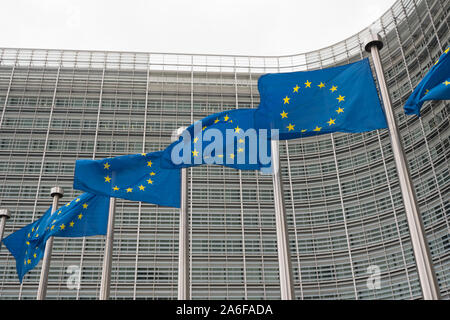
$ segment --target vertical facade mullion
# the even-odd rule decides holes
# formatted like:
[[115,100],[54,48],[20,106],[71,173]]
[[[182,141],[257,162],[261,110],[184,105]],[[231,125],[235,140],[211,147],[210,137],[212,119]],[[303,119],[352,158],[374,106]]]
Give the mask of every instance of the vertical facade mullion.
[[[265,284],[265,269],[264,256],[263,233],[262,229],[263,227],[263,220],[261,208],[260,195],[260,179],[259,172],[255,170],[256,190],[256,198],[258,211],[259,229],[259,243],[261,255],[261,277],[263,289],[263,299],[267,299],[267,294]],[[249,60],[249,73],[251,88],[253,87],[252,82],[252,65],[250,57]],[[252,109],[254,107],[253,103],[254,99],[253,97],[254,93],[252,89],[250,94],[251,96]],[[265,64],[265,58],[264,61]]]
[[[143,132],[142,149],[142,153],[145,153],[146,147],[146,137],[147,121],[148,101],[148,97],[150,78],[150,53],[147,57],[148,59],[147,64],[146,83],[146,87],[144,107],[144,125]],[[137,234],[136,247],[135,270],[134,280],[133,293],[133,299],[136,300],[137,290],[138,263],[139,257],[140,232],[141,224],[142,206],[142,202],[139,202],[138,211],[138,217]]]
[[[194,172],[193,168],[187,168],[186,171],[188,178],[187,180],[189,181],[187,188],[188,188],[188,203],[187,205],[188,209],[189,239],[189,244],[188,248],[189,254],[189,279],[192,279],[189,283],[189,295],[192,299],[193,295],[192,291],[193,283],[193,254],[192,250],[193,236],[193,178]],[[191,56],[191,66],[190,88],[190,123],[194,123],[194,58],[195,57]]]
[[424,0],[423,2],[425,3],[427,13],[431,23],[434,33],[435,36],[438,44],[441,51],[442,53],[444,49],[438,36],[438,34],[434,20],[432,15],[431,14],[430,8],[428,4],[428,0]]
[[[243,261],[244,293],[244,299],[246,300],[248,299],[247,284],[247,276],[246,271],[247,273],[246,253],[245,232],[244,212],[242,178],[242,171],[238,169],[239,179],[240,201],[241,228],[241,233],[242,249]],[[234,78],[235,100],[235,108],[238,110],[239,106],[238,87],[237,82],[236,59],[234,57]]]
[[33,211],[33,215],[32,219],[34,220],[39,193],[40,186],[42,178],[43,171],[48,143],[50,132],[51,124],[53,116],[53,113],[55,106],[56,95],[59,78],[61,66],[59,66],[57,72],[55,83],[55,87],[54,89],[51,107],[49,117],[48,124],[45,141],[43,151],[41,162],[40,173],[37,185],[37,189],[36,193],[34,206]]
[[[14,64],[11,71],[8,87],[4,103],[0,120],[0,130],[2,127],[3,121],[5,113],[6,113],[6,109],[8,101],[11,88],[12,82],[14,75],[16,64]],[[17,61],[17,58],[16,59]]]
[[358,295],[357,291],[355,275],[351,250],[351,246],[348,229],[348,224],[345,212],[345,208],[343,196],[342,186],[340,178],[337,156],[334,138],[334,134],[331,134],[331,138],[334,160],[336,169],[336,173],[339,192],[343,218],[344,229],[346,238],[348,255],[349,255],[350,265],[353,285],[354,289],[355,299],[358,300]]

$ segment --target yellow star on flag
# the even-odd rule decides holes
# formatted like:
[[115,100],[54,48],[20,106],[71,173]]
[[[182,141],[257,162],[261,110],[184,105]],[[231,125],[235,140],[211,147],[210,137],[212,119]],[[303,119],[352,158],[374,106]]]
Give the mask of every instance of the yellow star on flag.
[[126,189],[127,193],[131,193],[133,189],[132,188],[128,188]]
[[104,177],[105,181],[106,182],[110,183],[111,179],[109,176],[105,176],[107,177]]
[[244,151],[244,149],[243,148],[239,148],[238,151],[238,153],[240,153]]
[[228,115],[227,114],[224,118],[224,120],[226,123],[229,119]]
[[316,132],[320,132],[322,128],[317,126],[316,127],[314,130]]
[[104,165],[104,169],[105,169],[109,170],[110,166],[109,163],[105,163]]
[[234,154],[230,154],[230,158],[233,159],[235,158],[235,155]]
[[72,220],[69,225],[71,226],[69,227],[73,227],[74,226],[74,222]]
[[219,122],[219,121],[218,117],[214,122],[215,124]]
[[78,219],[81,220],[83,216],[81,213],[78,215]]
[[327,122],[329,125],[330,126],[334,124],[335,124],[336,119],[329,118],[331,119]]
[[311,85],[312,81],[311,83],[308,79],[306,83],[305,81],[305,87],[307,88],[311,88]]
[[290,98],[286,96],[283,100],[284,100],[284,104],[289,104]]
[[288,118],[288,113],[286,113],[283,109],[283,113],[279,114],[282,116],[282,119],[287,118]]
[[64,230],[65,229],[65,225],[63,224],[61,224],[60,227],[61,230]]
[[116,185],[113,189],[114,191],[118,191],[119,189]]
[[151,167],[152,166],[152,162],[150,161],[148,161],[147,164],[148,167]]
[[197,136],[195,139],[194,137],[194,143],[197,143],[199,139]]
[[344,108],[337,108],[339,109],[335,111],[339,114],[344,112]]
[[241,128],[238,127],[238,125],[235,129],[235,133],[240,133]]
[[194,149],[194,151],[192,151],[193,156],[196,157],[200,154],[199,153],[198,151]]
[[147,180],[148,184],[153,184],[153,181],[150,179]]
[[326,85],[321,82],[318,86],[320,88],[324,88],[325,86]]
[[345,96],[343,96],[339,95],[339,97],[335,99],[339,100],[339,102],[345,101]]
[[447,79],[443,84],[446,86],[450,84],[450,83]]
[[152,173],[151,171],[150,176],[155,176],[157,174],[153,172]]
[[83,204],[83,208],[86,209],[88,208],[88,204],[84,203],[86,204]]
[[290,122],[289,126],[285,127],[289,129],[289,131],[293,131],[295,127],[295,125],[292,125]]
[[139,188],[141,191],[145,191],[145,187],[142,185],[140,185]]
[[294,92],[297,92],[298,93],[300,88],[297,84],[296,87],[293,88]]
[[338,87],[336,86],[331,86],[333,87],[329,90],[333,92],[337,91]]

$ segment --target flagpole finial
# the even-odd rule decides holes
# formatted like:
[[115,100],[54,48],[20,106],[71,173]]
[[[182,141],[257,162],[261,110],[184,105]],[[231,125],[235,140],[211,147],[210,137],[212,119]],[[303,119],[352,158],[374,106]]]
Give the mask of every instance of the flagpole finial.
[[374,31],[375,30],[370,30],[370,32],[366,39],[365,38],[364,45],[365,51],[369,53],[371,52],[371,47],[374,46],[375,46],[380,50],[384,47],[383,42],[379,34]]
[[11,215],[9,210],[7,209],[0,209],[0,218],[2,217],[6,217],[6,219],[9,219]]
[[59,187],[55,187],[51,188],[51,195],[52,197],[59,196],[59,198],[62,198],[64,194],[63,188]]

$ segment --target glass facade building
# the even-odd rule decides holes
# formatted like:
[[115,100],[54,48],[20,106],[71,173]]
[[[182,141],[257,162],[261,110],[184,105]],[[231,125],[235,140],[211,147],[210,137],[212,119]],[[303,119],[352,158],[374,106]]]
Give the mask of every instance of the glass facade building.
[[[350,38],[317,51],[280,57],[207,55],[0,48],[0,207],[10,209],[12,218],[6,224],[5,236],[38,218],[51,204],[50,187],[61,186],[66,191],[60,205],[82,193],[72,188],[75,159],[98,159],[119,155],[162,150],[169,144],[173,130],[213,113],[236,108],[256,108],[259,103],[257,80],[264,73],[309,70],[344,64],[369,56],[364,50],[363,42],[369,31],[365,29]],[[422,296],[387,129],[361,134],[334,134],[280,142],[280,153],[296,299],[418,299]],[[409,95],[450,42],[449,22],[450,2],[443,0],[399,0],[373,25],[383,38],[382,61],[417,195],[442,298],[450,299],[450,182],[449,161],[450,156],[449,101],[425,102],[421,118],[404,115],[403,106]],[[253,171],[239,171],[218,166],[202,166],[189,169],[188,198],[191,254],[190,261],[191,295],[193,299],[280,299],[272,177]],[[119,199],[117,203],[111,293],[111,299],[177,299],[177,287],[179,210]],[[105,236],[82,239],[55,239],[47,297],[51,299],[98,299]],[[3,245],[0,251],[0,299],[36,299],[41,263],[19,284],[15,269],[15,261]],[[81,267],[81,284],[79,288],[70,287],[71,266]],[[367,286],[374,270],[380,272],[380,289]]]

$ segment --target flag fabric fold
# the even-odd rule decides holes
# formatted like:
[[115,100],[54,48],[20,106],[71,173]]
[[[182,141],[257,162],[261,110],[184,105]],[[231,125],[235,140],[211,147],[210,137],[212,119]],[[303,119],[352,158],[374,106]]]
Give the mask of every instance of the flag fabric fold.
[[52,236],[57,237],[80,237],[100,235],[105,235],[106,233],[109,210],[109,198],[88,193],[84,193],[70,202],[60,207],[52,214],[52,207],[50,207],[42,217],[6,237],[3,242],[14,257],[16,261],[16,268],[20,283],[27,272],[35,267],[43,257],[47,240]]
[[416,87],[405,104],[404,109],[407,115],[415,114],[420,117],[420,111],[422,106],[425,101],[434,100],[450,100],[450,47],[448,47]]
[[280,130],[279,140],[285,140],[336,132],[356,133],[387,128],[386,120],[376,88],[368,59],[367,58],[351,64],[319,70],[285,73],[267,74],[260,77],[258,83],[261,101],[255,116],[255,124],[259,127],[268,127]]
[[169,170],[161,168],[160,164],[161,160],[162,152],[158,152],[127,155],[99,160],[76,160],[73,188],[96,194],[136,201],[140,201],[170,207],[180,208],[180,200],[181,176],[179,170]]
[[255,126],[254,118],[256,109],[235,109],[210,115],[194,123],[185,130],[178,140],[170,145],[163,151],[162,166],[169,169],[191,167],[201,165],[220,165],[240,170],[259,170],[263,168],[268,168],[271,166],[270,155],[270,132],[267,132],[266,128],[260,128]]

